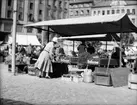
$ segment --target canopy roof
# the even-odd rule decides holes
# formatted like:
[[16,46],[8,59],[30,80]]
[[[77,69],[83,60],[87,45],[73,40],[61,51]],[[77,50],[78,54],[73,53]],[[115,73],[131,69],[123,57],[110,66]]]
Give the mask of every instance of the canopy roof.
[[101,34],[97,35],[89,35],[77,36],[65,37],[61,37],[58,39],[71,40],[80,41],[84,40],[89,41],[120,41],[120,37],[118,35],[114,34]]
[[102,34],[112,33],[129,32],[137,32],[137,27],[134,25],[132,23],[129,18],[127,14],[113,14],[113,15],[91,16],[75,18],[64,19],[52,20],[39,22],[31,24],[25,25],[27,27],[31,26],[32,27],[44,26],[48,26],[55,32],[61,35],[62,36],[74,36],[85,35]]
[[[38,40],[37,36],[35,35],[25,35],[27,34],[24,35],[20,34],[22,35],[18,34],[17,33],[16,41],[18,44],[19,45],[30,45],[28,44],[35,45],[41,45],[39,41]],[[12,43],[12,37],[10,37],[8,42],[9,44]]]

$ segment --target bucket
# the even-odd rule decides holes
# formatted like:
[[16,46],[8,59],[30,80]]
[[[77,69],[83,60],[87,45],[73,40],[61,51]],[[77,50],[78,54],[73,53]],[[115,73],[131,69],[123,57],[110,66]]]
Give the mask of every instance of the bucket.
[[137,91],[137,74],[130,73],[128,77],[128,88],[131,89],[136,89]]
[[74,82],[78,83],[83,81],[83,78],[79,76],[73,76],[73,82]]
[[136,83],[137,85],[137,74],[130,73],[128,77],[128,81],[132,83]]
[[137,84],[129,82],[128,83],[128,88],[130,89],[137,90]]
[[83,80],[85,83],[92,83],[93,82],[93,78],[92,71],[93,70],[87,69],[84,71]]

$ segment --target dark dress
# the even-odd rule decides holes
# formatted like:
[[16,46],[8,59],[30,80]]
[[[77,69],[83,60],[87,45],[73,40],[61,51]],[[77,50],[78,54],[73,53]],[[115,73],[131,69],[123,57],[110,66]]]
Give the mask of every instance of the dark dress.
[[[120,61],[119,63],[120,57],[120,48],[116,47],[115,49],[117,50],[113,53],[112,54],[111,58],[116,60],[118,64],[119,67],[120,65]],[[123,56],[124,55],[122,51],[122,53],[121,59],[124,67],[126,64],[124,61]]]

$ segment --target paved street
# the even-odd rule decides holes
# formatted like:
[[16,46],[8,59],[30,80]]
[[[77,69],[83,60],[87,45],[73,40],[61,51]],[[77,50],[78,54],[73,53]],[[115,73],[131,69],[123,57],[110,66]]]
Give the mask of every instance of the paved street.
[[39,78],[25,74],[19,74],[15,76],[11,73],[9,73],[7,69],[9,69],[4,64],[0,64],[0,76],[1,90],[1,103],[3,103],[3,105],[29,105],[33,104],[37,105],[54,104],[103,104],[107,105],[105,104],[111,105],[109,104],[124,105],[136,105],[137,103],[137,91],[135,90],[129,90],[127,86],[114,88],[113,87],[109,87],[96,85],[93,83],[79,83],[69,82],[61,80],[61,78],[53,79],[49,79]]

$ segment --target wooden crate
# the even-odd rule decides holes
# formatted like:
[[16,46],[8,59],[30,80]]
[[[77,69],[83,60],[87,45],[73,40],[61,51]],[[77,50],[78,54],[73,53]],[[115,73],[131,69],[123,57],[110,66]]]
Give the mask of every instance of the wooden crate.
[[117,87],[126,86],[128,85],[128,76],[130,73],[130,69],[129,68],[125,68],[119,67],[120,68],[115,68],[111,69],[111,75],[113,86],[113,87]]
[[100,67],[96,67],[95,70],[95,75],[108,76],[109,76],[111,72],[109,67],[108,69],[106,68]]
[[28,66],[28,74],[34,76],[36,76],[36,70],[34,66]]
[[95,80],[94,81],[96,85],[103,85],[108,86],[112,86],[111,76],[107,76],[95,75]]

